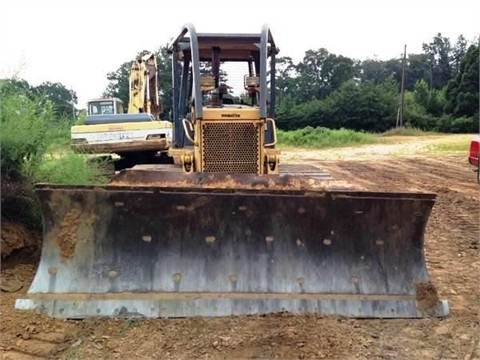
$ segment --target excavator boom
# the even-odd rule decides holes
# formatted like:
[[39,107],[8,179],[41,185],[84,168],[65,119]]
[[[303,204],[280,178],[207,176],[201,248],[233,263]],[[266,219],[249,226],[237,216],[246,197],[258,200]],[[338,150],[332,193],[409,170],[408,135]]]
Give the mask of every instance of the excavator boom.
[[136,113],[146,112],[152,114],[155,119],[159,119],[159,116],[162,111],[162,106],[158,95],[159,91],[158,84],[158,69],[155,54],[150,53],[135,60],[132,64],[129,77],[129,103],[128,112],[133,114]]

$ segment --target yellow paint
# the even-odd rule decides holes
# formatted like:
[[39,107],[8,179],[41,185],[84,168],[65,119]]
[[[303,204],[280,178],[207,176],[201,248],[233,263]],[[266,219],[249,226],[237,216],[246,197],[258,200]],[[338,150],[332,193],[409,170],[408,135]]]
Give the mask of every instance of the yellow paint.
[[71,134],[80,133],[95,133],[100,132],[123,131],[146,130],[164,129],[167,128],[172,128],[172,123],[168,121],[149,121],[145,122],[134,122],[118,123],[106,124],[84,125],[76,125],[71,128]]
[[238,107],[234,107],[212,108],[203,108],[203,120],[221,120],[225,121],[232,120],[232,121],[239,120],[259,120],[259,108],[254,108],[246,107],[238,104]]

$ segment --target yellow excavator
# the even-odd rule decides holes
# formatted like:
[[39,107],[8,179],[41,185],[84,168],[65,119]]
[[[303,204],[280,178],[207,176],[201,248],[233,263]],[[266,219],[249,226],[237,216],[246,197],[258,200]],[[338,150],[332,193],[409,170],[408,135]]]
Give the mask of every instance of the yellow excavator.
[[159,98],[158,69],[155,55],[150,53],[136,59],[132,64],[129,76],[129,95],[128,112],[124,113],[124,104],[119,98],[102,98],[92,99],[87,102],[87,116],[84,124],[71,126],[71,145],[73,150],[80,153],[103,154],[117,154],[118,156],[114,162],[116,170],[132,167],[136,164],[149,163],[170,163],[174,160],[169,158],[167,152],[172,142],[172,125],[170,121],[160,120],[162,105]]
[[[197,33],[193,25],[187,23],[170,45],[173,71],[173,145],[169,151],[176,164],[142,164],[120,171],[107,186],[76,186],[37,184],[36,191],[41,202],[44,221],[42,257],[35,277],[26,296],[15,303],[18,309],[36,310],[58,318],[113,317],[164,317],[221,316],[288,312],[300,314],[311,313],[366,318],[414,318],[430,316],[445,316],[449,313],[448,302],[439,299],[427,273],[423,248],[425,225],[435,201],[435,194],[410,192],[380,192],[361,190],[335,179],[317,167],[303,164],[280,164],[275,132],[275,61],[278,50],[268,26],[264,25],[259,33],[245,34]],[[236,88],[241,96],[232,96]]]

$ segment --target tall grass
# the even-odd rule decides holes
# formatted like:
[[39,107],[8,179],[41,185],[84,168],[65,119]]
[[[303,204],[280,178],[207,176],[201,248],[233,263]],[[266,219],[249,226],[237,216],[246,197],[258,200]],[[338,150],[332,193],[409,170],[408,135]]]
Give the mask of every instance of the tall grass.
[[84,155],[71,153],[67,153],[57,158],[47,158],[43,160],[35,173],[34,180],[36,182],[71,185],[86,185],[107,183],[108,177],[105,172],[100,163],[91,163],[86,159]]
[[108,182],[108,177],[104,167],[108,166],[106,160],[103,167],[101,162],[94,162],[88,161],[84,155],[70,152],[66,152],[60,156],[48,156],[40,163],[36,170],[33,178],[35,182],[43,182],[56,184],[77,185],[81,185],[102,184]]
[[43,106],[39,106],[40,100],[36,98],[31,99],[26,94],[16,93],[10,90],[5,93],[0,93],[1,97],[0,104],[0,140],[2,149],[0,158],[1,164],[2,176],[7,176],[13,179],[20,179],[24,174],[24,163],[39,164],[48,147],[48,142],[44,140],[49,139],[48,128],[48,119],[53,116],[53,107],[48,103]]
[[68,121],[53,121],[54,116],[53,107],[47,102],[16,93],[6,93],[2,98],[0,105],[0,117],[1,165],[2,175],[12,180],[23,179],[32,182],[41,181],[62,184],[72,183],[72,178],[77,178],[82,183],[92,183],[102,179],[98,176],[101,164],[86,161],[83,155],[74,154],[69,150],[70,142],[70,125]]
[[39,226],[40,216],[38,209],[38,205],[34,192],[34,184],[40,181],[61,184],[68,184],[77,183],[86,184],[106,181],[100,168],[101,164],[87,162],[81,155],[72,154],[69,149],[70,137],[70,121],[55,120],[54,108],[50,102],[14,86],[15,82],[7,80],[0,80],[0,137],[1,151],[0,155],[1,175],[1,194],[2,218],[13,219],[24,222],[33,226]]
[[357,132],[353,130],[343,129],[334,130],[321,127],[314,128],[307,126],[306,128],[290,131],[277,130],[277,138],[279,146],[288,146],[310,148],[346,147],[361,144],[375,143],[377,141],[375,136],[372,134],[361,132]]

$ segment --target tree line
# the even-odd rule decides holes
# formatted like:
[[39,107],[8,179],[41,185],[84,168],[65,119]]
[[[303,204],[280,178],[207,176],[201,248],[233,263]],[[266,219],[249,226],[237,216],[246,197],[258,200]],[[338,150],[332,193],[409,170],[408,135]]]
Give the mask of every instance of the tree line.
[[52,121],[57,122],[62,122],[74,123],[78,113],[76,106],[78,99],[76,92],[62,84],[58,82],[53,83],[48,81],[44,82],[37,86],[31,86],[26,80],[15,78],[9,79],[0,79],[0,96],[3,100],[8,95],[16,94],[18,96],[25,96],[32,100],[41,101],[40,107],[51,108]]
[[[373,132],[381,132],[397,126],[400,106],[400,86],[402,79],[402,57],[386,60],[372,59],[358,60],[331,53],[325,47],[315,50],[307,50],[302,60],[296,63],[289,56],[277,57],[276,86],[277,99],[276,110],[277,126],[285,131],[307,127],[345,128]],[[477,132],[479,128],[479,42],[468,42],[461,34],[454,44],[439,32],[430,43],[423,43],[421,54],[408,54],[404,68],[404,102],[403,123],[408,126],[442,132]],[[55,118],[73,122],[77,114],[75,107],[77,94],[60,83],[45,82],[33,88],[24,80],[3,80],[3,89],[14,88],[32,97],[39,97],[52,104]],[[164,45],[155,52],[159,69],[160,93],[164,111],[162,117],[168,120],[172,105],[172,66],[168,46]],[[116,70],[107,74],[108,84],[103,95],[119,97],[127,105],[129,98],[129,76],[131,60],[121,64]],[[137,56],[144,55],[148,51],[140,51]]]
[[[285,131],[306,127],[346,128],[374,132],[380,132],[396,127],[400,108],[400,86],[402,78],[402,57],[384,61],[376,59],[357,60],[328,52],[324,47],[317,50],[307,50],[302,60],[296,64],[287,56],[277,58],[276,85],[277,98],[276,111],[277,126]],[[421,54],[409,54],[404,67],[404,109],[403,124],[426,130],[446,132],[478,132],[479,76],[479,44],[467,41],[461,34],[454,44],[439,32],[430,43],[423,43]],[[165,45],[155,52],[159,66],[161,95],[164,106],[164,117],[168,117],[172,104],[171,61]],[[128,102],[128,75],[131,62],[125,62],[116,70],[108,74],[109,85],[105,91],[104,96],[116,96]]]
[[[295,64],[290,57],[280,57],[277,81],[277,123],[281,129],[295,129],[307,126],[318,127],[339,128],[343,127],[358,130],[381,132],[396,126],[400,107],[400,86],[402,79],[402,58],[386,60],[369,59],[360,61],[329,53],[325,48],[317,50],[308,50],[300,63]],[[438,33],[430,43],[423,43],[421,54],[409,54],[404,67],[404,124],[421,129],[445,132],[477,132],[479,128],[478,112],[479,96],[479,48],[478,43],[469,44],[461,35],[453,46],[449,39]]]

